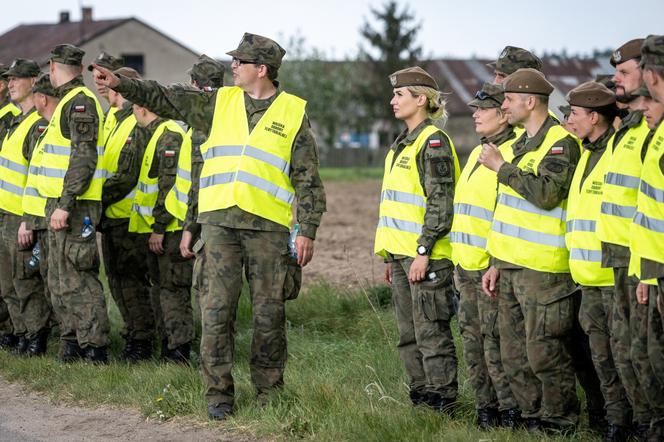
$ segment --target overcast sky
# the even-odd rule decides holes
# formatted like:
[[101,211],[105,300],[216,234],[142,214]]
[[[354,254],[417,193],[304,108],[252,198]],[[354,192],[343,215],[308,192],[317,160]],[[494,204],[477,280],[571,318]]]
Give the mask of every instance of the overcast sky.
[[[358,31],[365,20],[372,20],[371,7],[380,8],[386,1],[346,0],[320,1],[273,0],[215,1],[187,0],[106,0],[37,0],[3,2],[4,10],[0,17],[0,32],[4,32],[20,24],[56,22],[60,10],[69,10],[73,21],[80,20],[80,5],[92,6],[94,19],[137,17],[169,35],[195,51],[217,57],[236,47],[244,31],[268,36],[281,42],[298,33],[304,36],[307,46],[323,49],[330,58],[354,56],[361,41]],[[495,58],[503,47],[509,44],[533,50],[538,53],[567,49],[568,53],[591,53],[593,49],[615,48],[631,38],[664,32],[664,0],[631,0],[627,1],[605,0],[506,0],[502,2],[482,0],[410,0],[398,2],[408,6],[421,24],[418,40],[427,56],[447,56],[463,58],[474,56]]]

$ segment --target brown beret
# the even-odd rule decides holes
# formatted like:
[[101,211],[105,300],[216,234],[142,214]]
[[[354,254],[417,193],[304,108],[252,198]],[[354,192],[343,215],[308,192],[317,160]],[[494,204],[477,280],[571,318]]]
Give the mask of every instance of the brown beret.
[[120,68],[115,70],[113,74],[120,75],[132,79],[141,79],[141,77],[139,73],[134,69],[129,67],[122,67]]
[[629,41],[625,43],[613,52],[610,61],[611,65],[614,67],[631,59],[636,59],[640,58],[641,54],[641,47],[643,43],[644,39],[642,38],[638,38]]
[[395,88],[410,86],[426,86],[438,90],[438,86],[434,78],[423,69],[418,66],[415,66],[397,71],[390,75],[389,78],[392,86]]
[[571,106],[577,106],[587,108],[595,108],[607,106],[615,103],[616,99],[615,95],[612,91],[602,84],[592,81],[588,81],[576,87],[569,92],[566,99]]
[[502,84],[505,92],[544,95],[548,96],[554,91],[554,86],[548,82],[543,74],[535,69],[529,68],[522,68],[511,74],[505,78]]

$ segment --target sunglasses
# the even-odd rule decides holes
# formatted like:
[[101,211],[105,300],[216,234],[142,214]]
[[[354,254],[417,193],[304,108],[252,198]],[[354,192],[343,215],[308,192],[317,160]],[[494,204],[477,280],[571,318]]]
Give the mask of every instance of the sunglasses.
[[480,100],[491,100],[495,102],[500,103],[498,99],[491,95],[481,90],[480,90],[475,93],[475,94],[474,98]]
[[254,61],[244,60],[234,57],[233,56],[231,64],[232,63],[234,63],[238,65],[251,64],[258,64],[258,63]]

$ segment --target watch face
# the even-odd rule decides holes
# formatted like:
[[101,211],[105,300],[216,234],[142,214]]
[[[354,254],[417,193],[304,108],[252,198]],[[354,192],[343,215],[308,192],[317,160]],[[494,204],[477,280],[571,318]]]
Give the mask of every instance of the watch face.
[[422,255],[426,254],[427,250],[425,246],[420,245],[417,249],[418,254]]

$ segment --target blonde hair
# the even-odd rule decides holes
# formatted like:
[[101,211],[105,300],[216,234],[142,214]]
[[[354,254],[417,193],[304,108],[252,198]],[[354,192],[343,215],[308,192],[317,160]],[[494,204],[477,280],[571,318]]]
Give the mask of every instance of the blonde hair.
[[434,120],[443,120],[447,119],[446,102],[441,92],[433,88],[425,86],[408,86],[407,88],[413,96],[423,95],[427,97],[427,103],[426,110],[428,117]]

